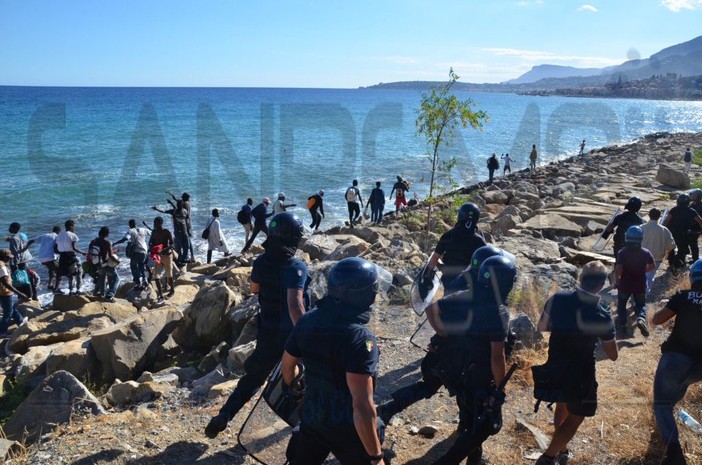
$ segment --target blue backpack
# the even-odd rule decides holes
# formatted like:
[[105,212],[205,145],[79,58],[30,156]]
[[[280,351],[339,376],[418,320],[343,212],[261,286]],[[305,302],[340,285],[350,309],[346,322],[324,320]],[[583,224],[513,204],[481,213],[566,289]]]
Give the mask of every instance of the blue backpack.
[[19,287],[31,285],[29,274],[26,269],[22,270],[23,269],[17,269],[12,275],[12,282],[14,287]]

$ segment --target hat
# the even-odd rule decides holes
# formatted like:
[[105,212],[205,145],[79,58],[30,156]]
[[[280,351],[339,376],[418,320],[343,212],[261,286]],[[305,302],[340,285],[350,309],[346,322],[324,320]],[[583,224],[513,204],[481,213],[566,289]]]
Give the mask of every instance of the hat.
[[322,196],[324,196],[324,190],[322,189],[319,190],[319,195]]
[[266,197],[264,197],[262,201],[264,202],[262,203],[269,204],[270,202],[270,198]]
[[285,199],[286,197],[285,193],[283,192],[279,192],[278,195],[278,199]]

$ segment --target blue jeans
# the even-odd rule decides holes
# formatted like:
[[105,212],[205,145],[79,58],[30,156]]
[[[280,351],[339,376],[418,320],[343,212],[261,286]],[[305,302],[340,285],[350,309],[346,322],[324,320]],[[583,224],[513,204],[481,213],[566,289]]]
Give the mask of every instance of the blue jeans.
[[383,215],[384,205],[376,206],[372,205],[371,208],[371,221],[375,223],[380,223],[383,217]]
[[654,377],[654,412],[658,428],[665,444],[678,441],[678,430],[672,407],[684,397],[688,387],[692,384],[702,381],[702,361],[696,361],[687,355],[676,352],[664,352],[661,357]]
[[618,293],[617,316],[616,321],[616,326],[619,328],[625,328],[628,324],[628,318],[627,305],[630,298],[633,297],[636,314],[636,318],[646,318],[645,298],[645,293],[627,293],[620,290]]
[[146,253],[142,252],[134,252],[130,260],[130,268],[132,275],[134,284],[139,284],[143,281],[146,281],[145,268],[146,257]]
[[188,260],[188,253],[190,249],[190,239],[187,233],[187,230],[179,230],[177,228],[174,232],[174,243],[176,251],[179,256],[177,262],[184,262]]
[[110,285],[108,290],[105,296],[114,296],[118,285],[119,285],[120,279],[115,267],[103,266],[98,271],[98,276],[95,291],[99,294],[103,294],[105,287],[105,281],[106,279],[110,281]]
[[18,301],[17,296],[13,295],[8,296],[0,296],[0,305],[2,308],[2,318],[0,321],[0,333],[6,332],[10,324],[12,318],[18,326],[21,322],[23,317],[16,308]]

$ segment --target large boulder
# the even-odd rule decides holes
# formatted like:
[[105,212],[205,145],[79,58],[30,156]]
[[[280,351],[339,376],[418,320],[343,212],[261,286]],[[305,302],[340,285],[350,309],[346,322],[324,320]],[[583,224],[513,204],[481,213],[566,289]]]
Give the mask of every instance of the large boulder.
[[44,346],[56,343],[71,341],[80,338],[84,333],[86,328],[95,317],[90,316],[76,319],[64,319],[45,325],[38,323],[28,322],[27,328],[21,327],[16,331],[17,335],[13,334],[9,344],[12,351],[23,354],[26,353],[29,348],[37,346]]
[[89,372],[96,367],[96,362],[94,354],[90,348],[90,338],[83,338],[59,344],[52,350],[46,360],[46,374],[50,375],[55,372],[60,371],[66,371],[83,380],[88,375],[96,374]]
[[335,250],[324,259],[330,261],[339,261],[346,258],[359,256],[369,248],[368,243],[364,242],[360,242],[356,243],[350,243],[343,245]]
[[582,227],[558,214],[547,212],[547,213],[538,215],[531,218],[522,224],[522,228],[540,231],[543,236],[551,239],[564,236],[579,237],[582,235]]
[[239,289],[243,292],[248,292],[249,281],[252,269],[251,267],[236,267],[229,270],[225,279],[227,284],[232,288]]
[[164,307],[142,313],[130,320],[116,324],[106,329],[94,333],[91,337],[91,345],[101,365],[101,378],[106,381],[111,381],[117,378],[128,380],[138,375],[149,366],[160,347],[183,318],[183,313],[178,309],[171,307]]
[[152,401],[165,396],[176,388],[170,383],[160,383],[152,381],[141,382],[133,381],[122,382],[117,380],[109,389],[105,396],[108,403],[113,406],[122,407],[129,405]]
[[177,307],[191,304],[194,300],[196,296],[200,289],[197,285],[179,285],[175,287],[174,296],[168,299],[168,305]]
[[52,305],[53,309],[61,311],[77,310],[92,301],[88,296],[82,295],[78,296],[74,295],[57,294],[53,296],[53,301]]
[[185,311],[184,323],[174,332],[173,337],[178,344],[185,349],[201,348],[206,349],[220,342],[232,329],[225,324],[227,311],[243,302],[243,297],[233,291],[223,282],[218,282],[210,286],[202,287],[195,297],[192,303]]
[[71,374],[65,371],[58,371],[45,379],[38,387],[34,389],[3,426],[4,432],[8,438],[20,441],[33,442],[40,438],[42,434],[50,432],[58,425],[69,422],[72,414],[78,412],[82,413],[101,414],[106,413],[98,399],[93,396],[86,387]]
[[137,314],[137,308],[128,301],[126,300],[119,299],[114,302],[102,302],[98,301],[89,303],[77,310],[76,315],[81,317],[97,315],[109,317],[114,323],[129,319]]
[[55,344],[48,346],[38,346],[32,347],[23,355],[15,360],[13,364],[13,369],[15,377],[15,381],[20,384],[25,384],[35,388],[46,376],[46,361],[54,349],[58,348],[62,344]]
[[234,347],[230,349],[228,354],[227,365],[230,370],[235,370],[243,368],[245,360],[252,354],[255,349],[256,345],[256,341],[252,341],[245,344]]
[[506,193],[499,190],[491,190],[493,191],[488,191],[481,193],[481,197],[485,200],[486,204],[500,204],[504,205],[508,203],[510,197]]
[[300,250],[308,254],[312,260],[322,260],[336,249],[340,244],[329,235],[325,234],[316,234],[303,241],[299,245]]
[[656,180],[661,183],[661,184],[679,189],[690,189],[690,178],[685,172],[675,169],[663,164],[660,164],[656,176]]

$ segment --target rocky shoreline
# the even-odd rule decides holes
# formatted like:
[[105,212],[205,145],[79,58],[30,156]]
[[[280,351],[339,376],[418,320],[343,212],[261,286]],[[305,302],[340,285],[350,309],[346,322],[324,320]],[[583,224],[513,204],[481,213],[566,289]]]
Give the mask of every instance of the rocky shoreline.
[[[54,463],[91,456],[97,449],[87,442],[69,454],[58,438],[67,433],[63,423],[87,421],[95,415],[115,418],[127,411],[144,413],[142,407],[165,406],[171,410],[211,407],[222,402],[236,385],[244,361],[255,346],[257,298],[251,295],[247,285],[252,259],[250,255],[223,259],[209,265],[197,264],[184,268],[176,282],[175,297],[159,305],[154,290],[135,290],[130,283],[122,285],[113,303],[84,296],[56,296],[51,306],[42,309],[36,302],[22,303],[22,311],[31,317],[28,324],[16,329],[0,348],[6,353],[0,360],[0,396],[32,391],[3,426],[6,437],[25,443],[28,448],[1,439],[0,456],[17,457],[7,463],[45,463],[48,449]],[[469,200],[482,206],[480,226],[488,241],[516,255],[519,271],[519,288],[542,294],[573,287],[579,266],[597,258],[612,266],[610,246],[601,254],[590,251],[612,214],[634,194],[643,200],[642,214],[652,207],[672,207],[677,192],[689,188],[690,180],[680,170],[685,147],[702,147],[702,134],[655,134],[630,144],[602,148],[586,154],[496,179],[491,186],[474,185],[446,195],[436,201],[430,244],[452,225],[458,205]],[[307,237],[298,251],[310,266],[313,299],[321,298],[326,288],[325,273],[335,261],[357,255],[376,262],[393,273],[393,287],[378,307],[373,323],[384,345],[382,369],[401,370],[422,356],[399,348],[408,341],[408,329],[417,324],[406,308],[410,285],[415,274],[429,256],[424,244],[425,205],[420,205],[396,219],[390,215],[383,226],[347,228],[336,227]],[[150,446],[136,452],[127,450],[121,459],[98,463],[129,463],[120,460],[149,456]],[[378,383],[381,395],[393,386],[382,382]],[[534,333],[528,327],[524,332],[525,346]],[[702,175],[702,167],[693,165],[691,176]],[[511,311],[530,309],[523,301]],[[531,317],[541,309],[531,307]]]

